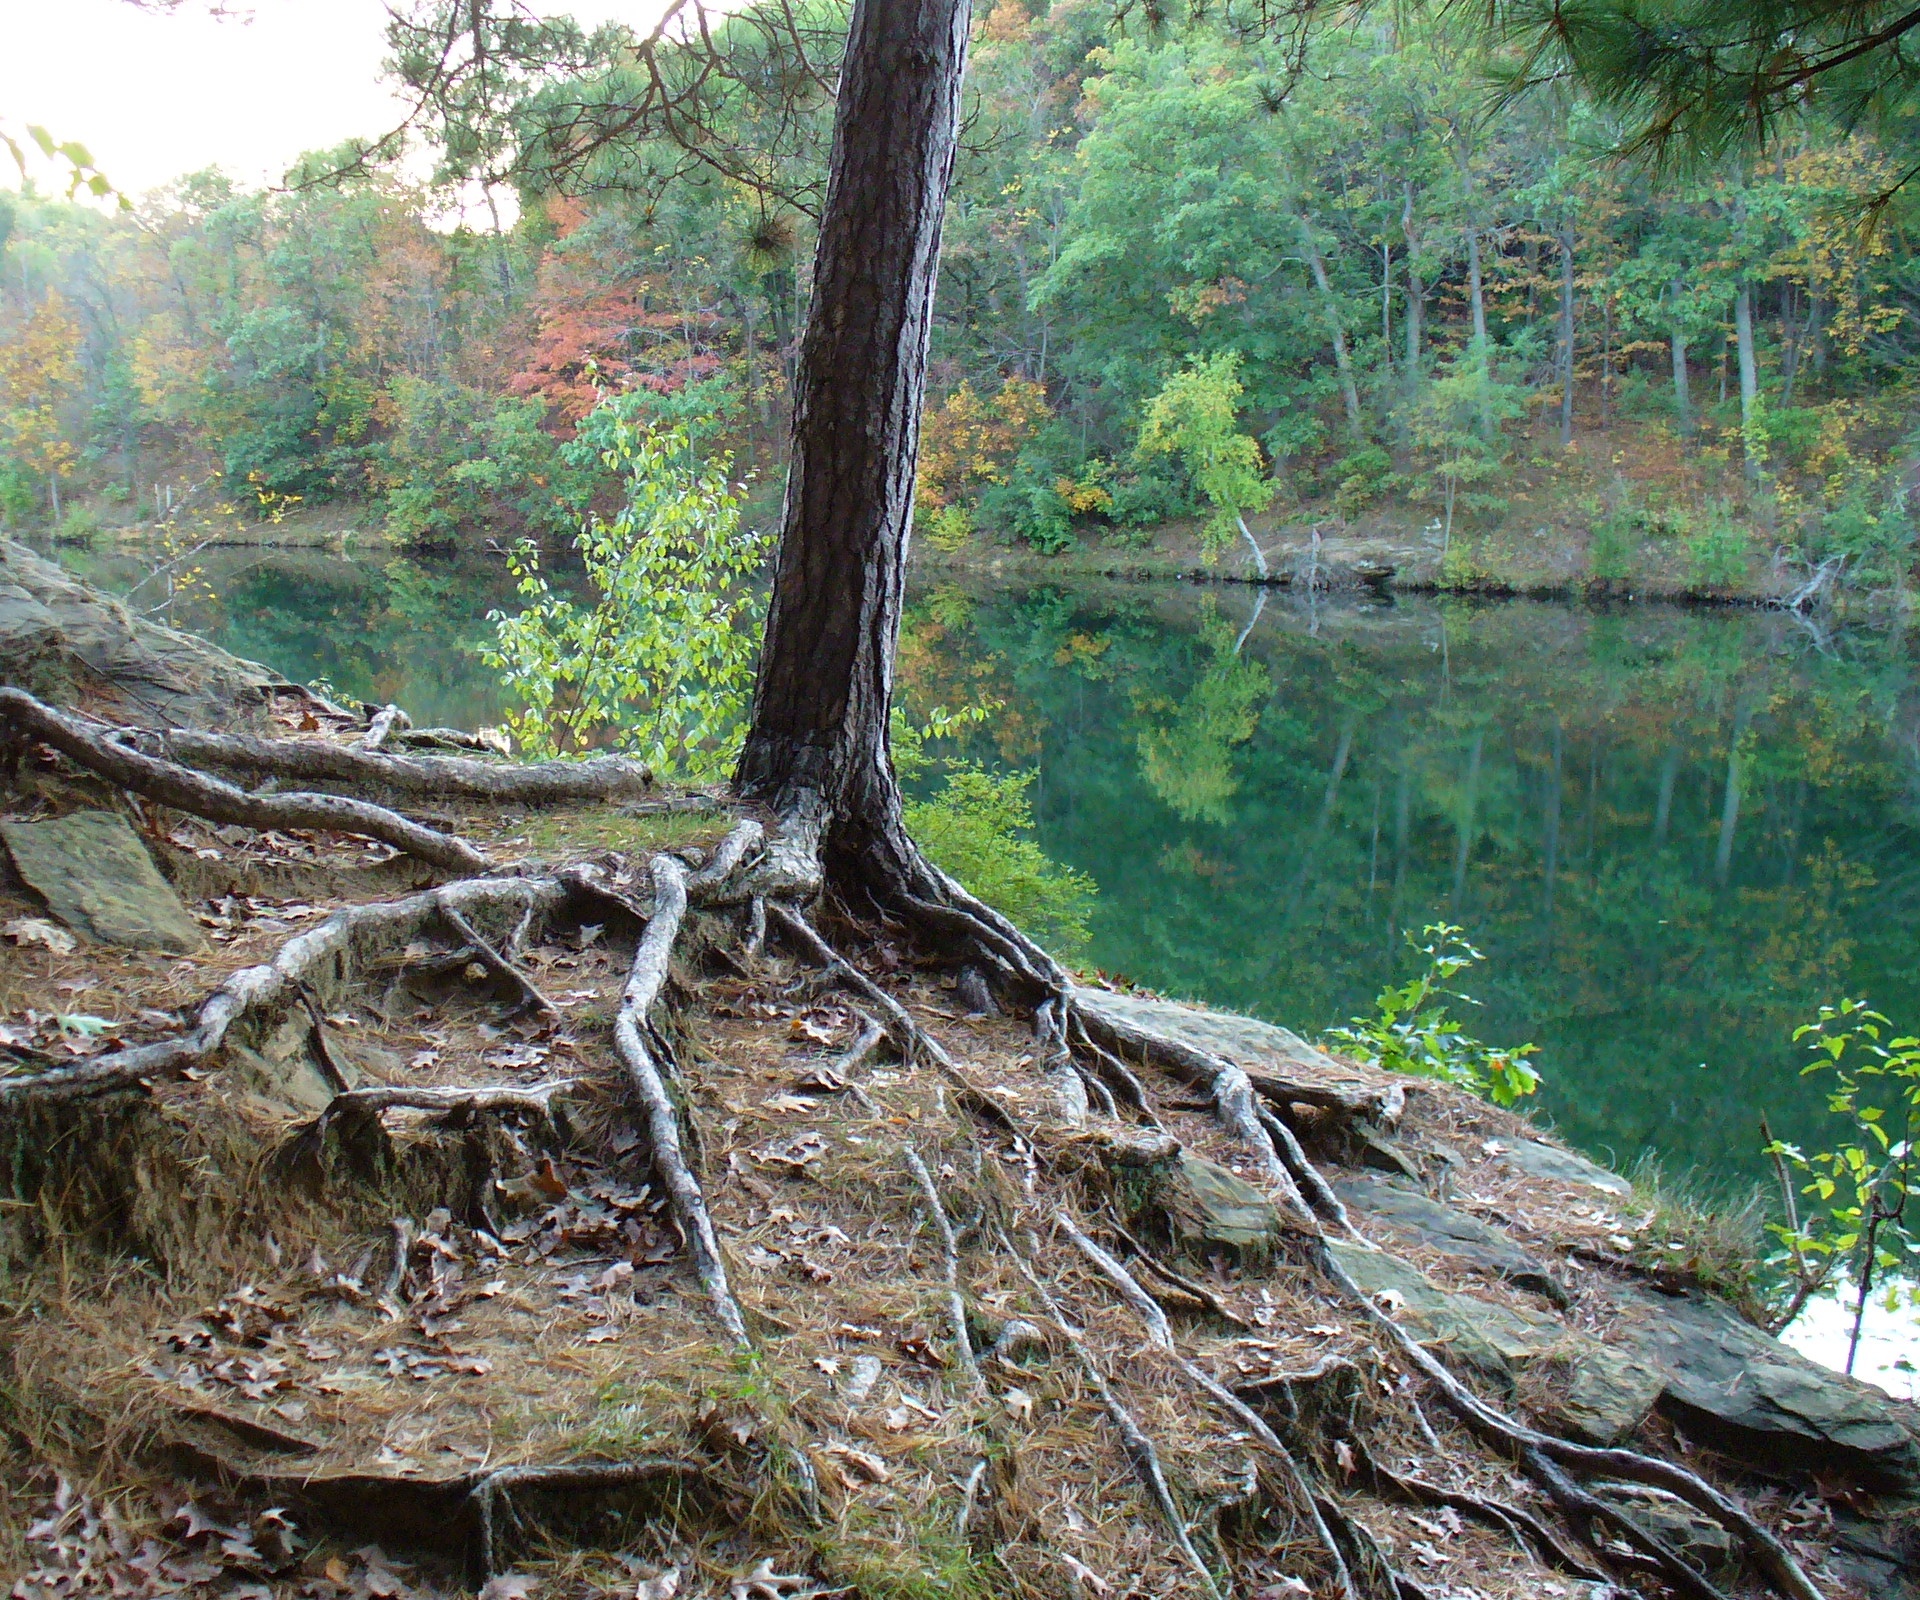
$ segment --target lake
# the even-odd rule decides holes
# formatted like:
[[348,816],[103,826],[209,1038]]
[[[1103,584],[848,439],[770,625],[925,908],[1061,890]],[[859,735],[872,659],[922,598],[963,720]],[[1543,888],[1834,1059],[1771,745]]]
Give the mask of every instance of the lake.
[[[994,719],[968,736],[969,755],[1039,773],[1033,792],[1042,846],[1100,885],[1088,961],[1109,973],[1314,1032],[1365,1008],[1381,986],[1413,970],[1405,936],[1437,921],[1461,925],[1487,958],[1459,981],[1481,1004],[1468,1010],[1470,1031],[1499,1044],[1538,1043],[1542,1110],[1576,1147],[1624,1168],[1647,1156],[1722,1184],[1762,1180],[1761,1114],[1782,1136],[1820,1144],[1829,1122],[1790,1033],[1824,1001],[1862,995],[1909,1028],[1920,1024],[1920,669],[1906,637],[1858,629],[1821,640],[1787,616],[1749,611],[1345,597],[1314,604],[1228,585],[1020,585],[941,579],[918,584],[903,634],[900,683],[912,709],[999,701]],[[474,725],[499,717],[499,691],[472,653],[491,605],[512,603],[499,561],[227,550],[205,554],[212,594],[183,598],[176,619],[296,679],[407,707],[417,721]],[[68,563],[124,587],[146,568],[130,557],[61,551]]]

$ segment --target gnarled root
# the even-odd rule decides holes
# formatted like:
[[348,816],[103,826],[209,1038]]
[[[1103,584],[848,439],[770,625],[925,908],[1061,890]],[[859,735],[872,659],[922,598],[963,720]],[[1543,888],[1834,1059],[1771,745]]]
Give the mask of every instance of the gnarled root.
[[1142,1287],[1122,1263],[1084,1233],[1064,1210],[1055,1213],[1056,1226],[1107,1280],[1140,1319],[1150,1343],[1172,1356],[1181,1371],[1217,1404],[1235,1418],[1276,1461],[1325,1554],[1340,1600],[1359,1600],[1342,1552],[1323,1518],[1315,1494],[1290,1450],[1260,1415],[1179,1351],[1170,1324],[1160,1306]]
[[654,1055],[659,1043],[648,1016],[664,985],[672,948],[687,910],[688,869],[672,856],[655,855],[650,869],[655,897],[653,913],[639,942],[615,1022],[616,1047],[645,1118],[651,1144],[653,1162],[715,1315],[737,1345],[751,1347],[745,1320],[729,1286],[725,1266],[703,1192],[683,1153],[678,1115]]
[[342,783],[360,790],[413,800],[458,800],[534,806],[640,798],[652,790],[652,772],[645,764],[625,757],[599,756],[576,762],[508,763],[442,755],[398,754],[392,747],[401,737],[394,732],[376,743],[371,734],[357,747],[319,738],[272,739],[171,728],[159,733],[130,729],[122,738],[140,749],[191,766],[306,783]]
[[[1419,1341],[1359,1288],[1331,1252],[1319,1250],[1319,1268],[1434,1386],[1450,1409],[1476,1434],[1517,1454],[1552,1494],[1555,1484],[1540,1469],[1550,1466],[1573,1467],[1662,1488],[1701,1510],[1735,1537],[1756,1569],[1788,1600],[1822,1600],[1821,1593],[1782,1544],[1737,1503],[1684,1467],[1625,1449],[1585,1446],[1540,1433],[1514,1420],[1475,1395],[1422,1346]],[[1661,1570],[1676,1586],[1686,1588],[1704,1580],[1670,1553]]]
[[469,842],[424,826],[383,807],[341,796],[300,792],[271,794],[251,793],[181,765],[138,752],[96,733],[19,689],[0,686],[0,717],[20,734],[48,744],[79,765],[123,789],[204,819],[258,829],[316,829],[350,833],[376,839],[441,870],[463,873],[486,872],[492,863]]
[[464,880],[401,899],[348,908],[285,943],[270,962],[236,971],[200,1006],[194,1027],[184,1034],[95,1056],[44,1072],[0,1078],[0,1112],[28,1102],[74,1098],[141,1088],[147,1082],[179,1077],[190,1068],[211,1063],[228,1040],[278,1023],[312,985],[332,987],[361,965],[369,951],[389,948],[441,918],[449,905],[467,916],[494,911],[548,916],[563,903],[567,890],[557,877]]

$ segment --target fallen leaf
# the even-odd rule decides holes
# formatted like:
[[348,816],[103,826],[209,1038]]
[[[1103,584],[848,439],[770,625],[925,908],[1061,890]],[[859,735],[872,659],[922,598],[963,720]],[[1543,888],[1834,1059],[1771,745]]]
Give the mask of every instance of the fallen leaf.
[[75,950],[77,942],[73,934],[53,923],[41,918],[14,918],[0,926],[0,933],[18,946],[40,945],[57,955],[69,954]]
[[1345,1440],[1336,1440],[1335,1445],[1336,1463],[1344,1476],[1351,1477],[1356,1470],[1357,1464],[1351,1445]]
[[779,1114],[798,1114],[811,1113],[818,1110],[818,1101],[802,1095],[783,1092],[774,1095],[762,1102],[762,1109]]
[[868,1481],[877,1484],[882,1484],[891,1480],[892,1472],[879,1456],[850,1445],[836,1443],[826,1447],[826,1454],[846,1463]]
[[1031,1418],[1034,1404],[1031,1395],[1023,1389],[1014,1387],[1004,1391],[1001,1401],[1010,1415],[1023,1422]]
[[488,1580],[479,1592],[479,1600],[528,1600],[536,1581],[533,1577],[521,1574],[509,1573],[496,1576]]
[[636,1586],[634,1600],[673,1600],[679,1591],[681,1582],[681,1569],[677,1566],[669,1566],[654,1577],[640,1580]]

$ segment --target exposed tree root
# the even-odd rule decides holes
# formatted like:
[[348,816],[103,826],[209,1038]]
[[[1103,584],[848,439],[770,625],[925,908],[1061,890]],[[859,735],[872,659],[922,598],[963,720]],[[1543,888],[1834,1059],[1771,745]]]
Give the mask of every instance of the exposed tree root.
[[787,936],[831,979],[855,991],[878,1011],[887,1035],[906,1060],[920,1059],[931,1063],[955,1089],[963,1108],[986,1117],[1009,1132],[1022,1133],[1022,1121],[996,1097],[969,1078],[934,1037],[917,1023],[898,1001],[833,950],[800,913],[776,901],[768,901],[768,912]]
[[[1223,1600],[1217,1582],[1195,1547],[1169,1486],[1155,1445],[1113,1391],[1088,1346],[1034,1270],[1027,1255],[1017,1250],[1003,1229],[999,1235],[1002,1247],[1033,1291],[1055,1329],[1074,1354],[1087,1381],[1099,1397],[1144,1488],[1167,1527],[1172,1542],[1212,1600]],[[1037,1242],[1029,1238],[1028,1253],[1038,1254]]]
[[70,1065],[35,1074],[0,1077],[0,1110],[40,1100],[62,1099],[138,1089],[148,1082],[178,1077],[193,1067],[210,1064],[228,1040],[278,1023],[295,1004],[303,1004],[302,991],[306,985],[333,987],[360,964],[366,950],[387,948],[432,925],[450,904],[469,915],[488,910],[548,915],[564,901],[567,888],[556,878],[467,879],[416,895],[344,909],[307,932],[289,939],[270,962],[233,973],[200,1007],[194,1027],[185,1034],[82,1059]]
[[735,1344],[751,1348],[744,1317],[732,1292],[704,1194],[683,1153],[678,1114],[654,1056],[657,1039],[648,1016],[665,983],[670,955],[687,909],[688,869],[673,857],[663,854],[653,857],[651,872],[655,897],[653,913],[638,944],[614,1025],[616,1047],[646,1119],[654,1168],[666,1190],[690,1256],[716,1316]]
[[1290,1450],[1260,1415],[1179,1351],[1171,1326],[1158,1304],[1118,1260],[1084,1233],[1065,1211],[1057,1211],[1054,1219],[1060,1230],[1101,1273],[1140,1319],[1152,1344],[1172,1356],[1185,1375],[1248,1430],[1277,1463],[1327,1558],[1332,1579],[1342,1600],[1359,1600],[1345,1560],[1322,1516],[1312,1488]]
[[348,1090],[336,1095],[322,1114],[321,1122],[352,1113],[404,1109],[450,1114],[511,1111],[547,1118],[552,1114],[551,1099],[581,1085],[586,1080],[568,1077],[531,1086],[405,1086],[381,1085]]
[[540,989],[530,976],[518,967],[479,933],[450,899],[436,891],[436,901],[441,917],[472,949],[479,963],[514,986],[530,1006],[551,1015],[558,1015],[560,1009]]
[[1350,1442],[1362,1471],[1373,1486],[1384,1489],[1413,1504],[1447,1507],[1463,1512],[1507,1533],[1524,1550],[1531,1550],[1553,1566],[1584,1581],[1607,1582],[1606,1575],[1574,1555],[1545,1523],[1523,1508],[1444,1487],[1413,1476],[1395,1473],[1381,1465],[1362,1442],[1356,1439]]
[[139,753],[90,730],[18,688],[0,687],[0,717],[22,736],[40,740],[119,788],[208,820],[260,829],[321,829],[356,834],[384,842],[432,866],[453,872],[474,873],[489,870],[489,859],[468,842],[417,823],[383,807],[347,797],[313,793],[251,793],[178,764]]
[[929,1223],[941,1244],[943,1277],[947,1293],[949,1316],[956,1361],[971,1388],[979,1390],[982,1382],[967,1326],[965,1303],[961,1288],[957,1239],[930,1171],[916,1149],[909,1144],[903,1147],[903,1159],[914,1178],[925,1203]]
[[[1434,1386],[1452,1411],[1476,1434],[1519,1454],[1537,1477],[1545,1465],[1570,1466],[1664,1489],[1705,1513],[1735,1537],[1755,1567],[1788,1600],[1823,1600],[1821,1593],[1782,1544],[1737,1503],[1684,1467],[1629,1450],[1579,1445],[1526,1427],[1475,1395],[1397,1321],[1362,1292],[1330,1252],[1318,1252],[1320,1269]],[[1699,1576],[1676,1558],[1668,1577],[1681,1587],[1694,1583]]]
[[582,1491],[615,1488],[666,1481],[705,1480],[708,1475],[704,1468],[689,1462],[664,1456],[624,1462],[565,1464],[545,1466],[508,1466],[477,1475],[467,1493],[474,1520],[474,1575],[482,1585],[498,1573],[500,1552],[499,1512],[503,1504],[511,1514],[511,1498],[515,1492],[560,1491],[576,1496]]
[[633,799],[648,795],[652,786],[652,771],[643,763],[625,757],[601,756],[584,760],[520,764],[436,755],[403,755],[370,740],[357,747],[321,738],[266,739],[249,736],[174,729],[159,733],[131,730],[118,737],[147,752],[192,766],[302,782],[334,782],[353,785],[357,790],[415,800],[468,800],[534,806]]

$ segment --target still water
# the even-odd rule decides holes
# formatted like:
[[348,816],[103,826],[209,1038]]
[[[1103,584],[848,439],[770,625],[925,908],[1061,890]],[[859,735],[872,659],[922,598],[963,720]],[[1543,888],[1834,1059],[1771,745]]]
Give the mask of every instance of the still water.
[[[1033,793],[1043,847],[1100,885],[1088,960],[1110,973],[1313,1031],[1346,1018],[1413,966],[1405,935],[1437,920],[1460,924],[1488,958],[1461,981],[1480,1001],[1468,1021],[1481,1038],[1540,1045],[1541,1108],[1577,1147],[1624,1168],[1645,1156],[1724,1184],[1761,1179],[1761,1114],[1785,1137],[1820,1143],[1827,1116],[1789,1035],[1823,1000],[1862,995],[1907,1027],[1920,1027],[1920,663],[1904,638],[1862,630],[1820,640],[1779,614],[1428,600],[1302,602],[1186,586],[997,587],[987,582],[922,584],[903,630],[900,677],[910,707],[1001,702],[968,753],[1039,774]],[[498,718],[499,693],[471,651],[508,588],[497,564],[226,551],[208,562],[214,598],[182,601],[176,619],[297,679],[408,707],[417,720],[472,725]],[[111,583],[115,561],[61,553]]]

